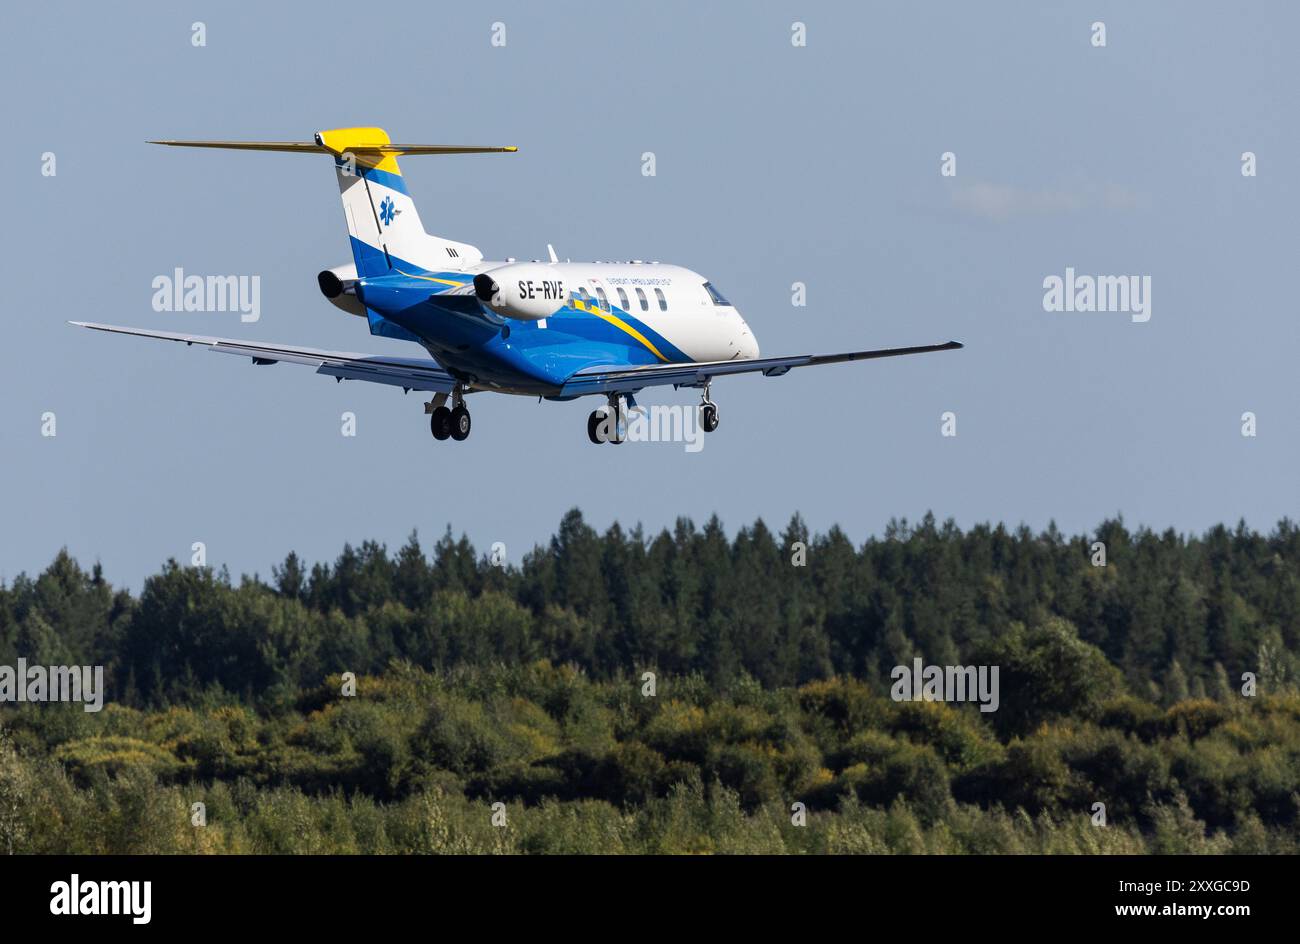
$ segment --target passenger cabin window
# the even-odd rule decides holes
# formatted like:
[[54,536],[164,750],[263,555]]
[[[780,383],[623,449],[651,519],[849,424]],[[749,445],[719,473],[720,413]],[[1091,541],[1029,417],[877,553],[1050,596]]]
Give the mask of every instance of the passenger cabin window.
[[719,306],[729,306],[729,303],[711,283],[705,282],[704,288],[712,300],[713,304]]
[[629,310],[629,303],[627,295],[623,288],[620,287],[616,289],[618,295],[620,308],[625,311]]
[[638,287],[635,291],[642,311],[647,311],[649,306],[647,298],[643,290]]
[[606,293],[602,288],[596,286],[595,291],[599,300],[599,304],[602,309],[608,311],[610,307]]
[[656,287],[654,290],[661,311],[667,311],[668,305],[664,293],[660,288]]

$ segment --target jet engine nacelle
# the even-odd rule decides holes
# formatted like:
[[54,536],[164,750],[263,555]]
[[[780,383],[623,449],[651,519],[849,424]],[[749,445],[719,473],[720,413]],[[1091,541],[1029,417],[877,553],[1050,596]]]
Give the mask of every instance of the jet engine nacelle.
[[355,264],[348,264],[321,271],[317,277],[321,293],[335,306],[350,314],[366,317],[366,311],[364,306],[355,294],[355,284],[358,277]]
[[551,316],[566,303],[567,297],[564,279],[552,267],[538,263],[519,263],[506,265],[475,276],[473,283],[476,297],[499,315],[522,320],[540,320]]

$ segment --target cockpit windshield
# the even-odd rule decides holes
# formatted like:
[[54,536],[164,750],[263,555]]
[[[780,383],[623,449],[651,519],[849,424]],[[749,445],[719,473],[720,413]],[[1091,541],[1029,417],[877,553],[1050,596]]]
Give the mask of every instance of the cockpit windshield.
[[711,283],[706,282],[703,287],[709,295],[715,305],[720,306],[729,306],[730,304]]

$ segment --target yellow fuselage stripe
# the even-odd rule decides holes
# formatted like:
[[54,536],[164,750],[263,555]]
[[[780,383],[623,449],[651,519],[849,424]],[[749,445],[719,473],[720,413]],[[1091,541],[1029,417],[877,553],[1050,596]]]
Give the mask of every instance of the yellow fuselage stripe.
[[634,328],[615,316],[592,304],[584,303],[576,298],[572,303],[575,308],[595,315],[614,325],[636,339],[662,361],[667,363],[668,359],[646,338]]
[[436,278],[436,277],[418,275],[404,272],[398,268],[393,270],[406,277],[424,280],[456,287],[462,286],[469,283],[465,282]]

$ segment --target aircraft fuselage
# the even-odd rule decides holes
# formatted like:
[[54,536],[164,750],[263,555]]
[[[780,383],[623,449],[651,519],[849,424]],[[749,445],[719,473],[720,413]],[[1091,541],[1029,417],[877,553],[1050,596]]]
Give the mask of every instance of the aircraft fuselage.
[[[466,271],[406,272],[395,262],[397,274],[359,279],[355,291],[371,312],[371,332],[420,342],[444,367],[477,388],[529,395],[557,396],[568,378],[581,369],[600,366],[719,361],[759,356],[758,344],[745,320],[701,275],[678,266],[654,263],[498,263],[481,263]],[[481,282],[475,294],[475,276],[489,278]],[[495,291],[488,296],[482,286],[490,284]]]

